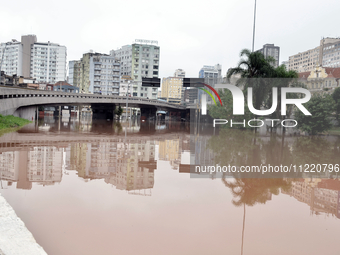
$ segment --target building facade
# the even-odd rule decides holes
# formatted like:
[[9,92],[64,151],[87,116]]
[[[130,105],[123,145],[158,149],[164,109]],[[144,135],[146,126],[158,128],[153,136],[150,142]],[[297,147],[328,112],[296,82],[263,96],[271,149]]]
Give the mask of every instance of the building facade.
[[293,55],[289,57],[288,70],[294,70],[298,72],[310,72],[319,66],[335,68],[340,67],[340,38],[322,38],[318,47]]
[[39,82],[54,83],[58,81],[65,81],[66,77],[66,58],[67,56],[66,47],[51,42],[43,43],[37,42],[37,37],[34,35],[25,35],[21,37],[21,42],[14,40],[11,42],[1,43],[0,48],[0,59],[3,59],[1,66],[1,70],[5,71],[6,74],[11,75],[23,76],[27,78],[35,78]]
[[222,81],[222,74],[221,76],[222,70],[222,66],[219,64],[214,65],[216,66],[203,66],[199,72],[199,78],[204,78],[205,82],[206,83],[214,87],[215,85],[215,84],[223,82]]
[[320,46],[319,57],[320,61],[319,61],[323,67],[331,67],[333,68],[340,67],[340,38],[323,38],[320,42]]
[[266,44],[262,46],[264,47],[258,50],[258,52],[261,52],[264,56],[266,58],[271,57],[275,59],[275,62],[274,67],[278,67],[279,66],[279,62],[280,48],[279,46],[275,46],[274,44]]
[[288,64],[288,70],[294,70],[298,72],[309,72],[311,71],[319,65],[319,45],[318,47],[299,53],[289,57]]
[[[185,71],[182,69],[176,69],[174,75],[174,77],[185,78]],[[184,98],[185,90],[189,88],[185,87],[182,86],[181,93],[181,101],[184,102],[185,100]]]
[[82,60],[78,61],[74,61],[73,66],[73,85],[79,88],[81,92],[98,94],[107,95],[119,95],[120,77],[120,62],[113,56],[105,54],[89,52],[90,53],[83,54]]
[[182,69],[176,69],[174,74],[174,78],[175,77],[185,78],[185,71]]
[[319,92],[324,92],[331,93],[335,88],[339,87],[340,83],[339,78],[340,80],[340,68],[319,67],[315,67],[312,71],[299,73],[300,82],[301,81],[302,81],[312,93]]
[[67,81],[69,84],[73,85],[74,73],[74,67],[77,61],[69,61],[69,65],[68,67],[69,73]]
[[182,99],[182,98],[183,78],[177,77],[170,77],[166,78],[163,78],[161,92],[161,97],[166,100],[170,103],[180,104]]
[[1,71],[5,71],[3,72],[8,75],[13,75],[22,76],[23,74],[23,69],[22,71],[23,65],[22,66],[23,58],[23,47],[21,43],[15,40],[11,41],[13,42],[1,43],[0,46],[0,59]]
[[158,78],[159,70],[160,48],[157,41],[135,40],[135,43],[131,45],[126,45],[116,50],[111,50],[110,55],[115,57],[121,61],[121,67],[120,71],[121,75],[125,75],[130,76],[136,83],[137,81],[137,86],[133,86],[133,96],[142,97],[153,99],[157,99],[158,93],[158,88],[142,87],[142,77],[146,77],[151,78],[155,77]]

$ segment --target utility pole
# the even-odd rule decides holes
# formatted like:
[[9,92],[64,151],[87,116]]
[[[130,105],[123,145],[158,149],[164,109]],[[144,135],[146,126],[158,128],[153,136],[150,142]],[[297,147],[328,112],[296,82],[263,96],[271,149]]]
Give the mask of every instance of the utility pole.
[[128,95],[129,89],[130,81],[126,81],[128,82],[127,86],[126,101],[126,122],[128,119],[128,112],[127,114],[128,108]]
[[253,37],[252,48],[252,52],[254,52],[254,47],[255,33],[255,28],[256,14],[256,0],[255,0],[254,13],[254,17],[253,32]]

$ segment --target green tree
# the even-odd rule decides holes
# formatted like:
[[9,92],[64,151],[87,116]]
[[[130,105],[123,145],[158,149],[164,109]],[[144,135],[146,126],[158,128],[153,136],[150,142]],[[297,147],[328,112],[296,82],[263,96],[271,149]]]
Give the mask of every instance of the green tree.
[[[244,110],[245,114],[243,115],[237,115],[233,116],[233,100],[231,92],[227,89],[221,89],[217,92],[220,96],[223,106],[219,105],[210,105],[208,106],[209,114],[212,118],[217,119],[226,119],[228,120],[233,119],[233,122],[241,122],[245,119],[251,119],[252,114],[251,113],[248,108],[246,103]],[[243,127],[242,125],[236,125],[236,127],[240,128],[244,128]],[[246,128],[248,127],[246,124]],[[227,126],[228,128],[228,125],[224,125]]]
[[259,109],[262,104],[267,96],[271,88],[268,84],[264,83],[264,80],[259,81],[252,78],[271,78],[275,76],[275,68],[273,67],[274,59],[272,58],[265,58],[261,52],[251,52],[247,49],[243,49],[240,54],[241,59],[238,64],[238,66],[234,68],[230,68],[227,73],[228,80],[232,75],[240,75],[241,79],[238,80],[236,86],[243,86],[244,91],[246,92],[249,86],[253,88],[253,104],[255,109]]
[[262,78],[266,77],[268,78],[273,77],[274,69],[272,65],[275,60],[271,58],[266,59],[261,52],[251,52],[247,49],[243,49],[240,54],[241,59],[238,64],[238,66],[234,68],[230,68],[227,73],[227,78],[229,78],[233,75],[238,74],[243,78]]
[[335,101],[335,106],[336,118],[339,122],[340,110],[340,87],[339,87],[335,89],[332,95],[333,100]]
[[310,134],[314,135],[325,131],[331,128],[332,126],[330,118],[334,110],[335,105],[334,101],[330,95],[325,95],[323,96],[317,95],[312,97],[310,101],[304,104],[304,105],[312,115],[304,115],[299,109],[295,113],[295,119],[298,123],[297,127],[304,131],[308,132]]
[[121,106],[119,104],[119,107],[114,109],[116,110],[114,111],[116,115],[121,116],[123,112],[123,110]]

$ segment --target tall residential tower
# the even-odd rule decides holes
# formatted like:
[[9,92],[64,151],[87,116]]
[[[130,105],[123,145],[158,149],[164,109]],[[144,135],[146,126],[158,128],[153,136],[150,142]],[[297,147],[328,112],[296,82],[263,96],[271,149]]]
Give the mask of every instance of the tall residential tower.
[[143,97],[153,99],[157,98],[158,88],[143,87],[141,86],[142,82],[142,77],[146,77],[150,78],[154,77],[158,77],[159,73],[160,48],[157,41],[141,40],[136,40],[132,45],[126,45],[116,50],[111,50],[110,55],[115,57],[121,61],[121,69],[120,71],[121,75],[125,75],[130,76],[132,80],[136,82],[133,86],[132,92],[133,96]]
[[37,82],[54,83],[58,81],[65,81],[66,77],[66,47],[58,44],[49,42],[45,43],[37,42],[37,37],[34,35],[25,35],[21,37],[21,42],[16,41],[14,39],[10,42],[0,44],[0,60],[4,59],[2,64],[1,62],[1,70],[10,75],[24,76],[26,78],[35,78]]

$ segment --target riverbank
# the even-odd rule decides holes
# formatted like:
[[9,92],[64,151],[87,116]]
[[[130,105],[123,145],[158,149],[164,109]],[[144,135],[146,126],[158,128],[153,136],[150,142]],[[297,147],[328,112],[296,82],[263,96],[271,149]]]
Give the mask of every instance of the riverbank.
[[28,255],[46,255],[46,253],[42,247],[38,244],[31,233],[26,227],[22,220],[19,218],[17,216],[13,209],[2,196],[0,193],[0,226],[1,224],[0,233],[0,254],[7,255],[19,255],[23,254]]
[[10,115],[6,116],[0,115],[0,136],[1,136],[5,133],[12,132],[24,126],[29,123],[31,123],[31,121],[17,117]]

